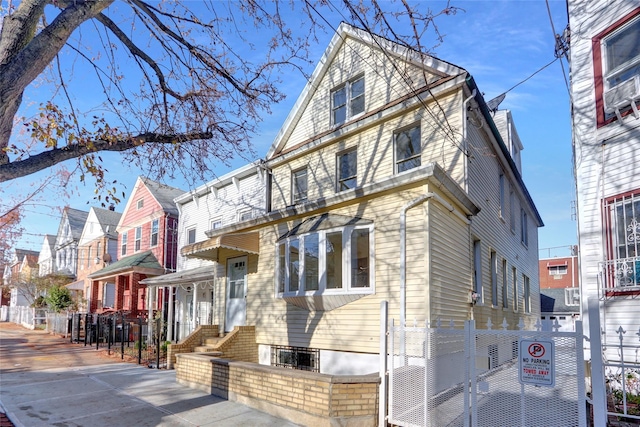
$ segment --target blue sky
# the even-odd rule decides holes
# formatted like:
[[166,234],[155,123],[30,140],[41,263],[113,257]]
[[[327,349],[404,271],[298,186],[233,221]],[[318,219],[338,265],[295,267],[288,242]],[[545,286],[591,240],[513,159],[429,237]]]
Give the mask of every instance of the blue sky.
[[[486,100],[490,100],[521,82],[554,59],[554,39],[546,2],[542,0],[512,1],[453,1],[452,4],[465,10],[454,15],[441,17],[436,23],[445,40],[434,51],[435,56],[464,68],[473,75]],[[576,243],[576,223],[572,218],[572,202],[575,198],[572,169],[569,95],[559,60],[507,93],[501,107],[512,111],[517,130],[524,146],[522,154],[523,178],[546,225],[539,230],[539,248],[567,247]],[[60,209],[65,205],[84,210],[96,205],[92,187],[73,179],[69,182],[67,199],[58,195],[38,200],[37,205],[28,207],[24,223],[25,233],[18,246],[25,249],[40,250],[44,234],[56,234],[60,215]],[[281,88],[288,95],[286,100],[274,107],[272,115],[265,117],[258,133],[252,141],[257,157],[264,157],[279,129],[306,82],[299,74],[286,77]],[[137,172],[122,164],[121,158],[114,154],[103,154],[109,173],[107,179],[118,179],[127,195],[135,182]],[[39,174],[4,184],[0,194],[25,194],[48,174]],[[548,0],[556,32],[561,32],[567,25],[566,6],[565,0]],[[44,81],[26,92],[24,106],[32,108],[41,98],[46,88]],[[317,61],[333,35],[320,32],[317,46],[313,47],[311,60]],[[246,159],[235,159],[229,167],[221,166],[215,172],[219,176],[246,163]],[[168,184],[188,191],[188,184],[179,180],[166,180]],[[326,14],[332,25],[336,29],[343,17]],[[437,9],[441,2],[423,1],[418,6]],[[306,72],[311,73],[315,64],[311,64]],[[124,207],[124,200],[117,208],[120,212]],[[563,67],[568,71],[566,60]],[[548,256],[546,251],[540,256]]]

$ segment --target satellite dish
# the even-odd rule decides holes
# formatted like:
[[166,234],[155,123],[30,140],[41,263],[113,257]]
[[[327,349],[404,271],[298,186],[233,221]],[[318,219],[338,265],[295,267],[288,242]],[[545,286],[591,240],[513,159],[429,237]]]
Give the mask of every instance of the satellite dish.
[[499,106],[506,96],[506,93],[503,93],[487,102],[486,104],[488,108],[491,112],[495,112],[497,111]]
[[112,258],[110,254],[109,253],[105,253],[103,257],[104,262],[106,263],[110,263],[112,260]]

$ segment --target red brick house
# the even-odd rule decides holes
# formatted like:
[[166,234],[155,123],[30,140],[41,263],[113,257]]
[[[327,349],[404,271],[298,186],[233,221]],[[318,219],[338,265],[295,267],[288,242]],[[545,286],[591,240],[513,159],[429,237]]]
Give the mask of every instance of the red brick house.
[[[183,194],[184,191],[145,178],[139,177],[129,198],[116,229],[118,233],[117,259],[102,269],[89,275],[91,285],[89,311],[100,313],[107,311],[125,311],[135,316],[144,314],[157,307],[146,307],[146,286],[138,283],[146,278],[161,275],[176,269],[178,211],[173,199]],[[155,298],[161,303],[163,298]]]

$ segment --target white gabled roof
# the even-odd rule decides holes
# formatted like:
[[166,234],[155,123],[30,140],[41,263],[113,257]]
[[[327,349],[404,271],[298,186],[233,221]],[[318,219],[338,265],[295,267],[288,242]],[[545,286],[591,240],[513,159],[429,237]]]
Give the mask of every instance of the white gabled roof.
[[431,73],[438,74],[444,77],[464,73],[464,69],[426,54],[421,53],[384,38],[342,22],[334,35],[306,85],[291,110],[268,152],[266,157],[267,161],[282,149],[306,108],[312,99],[320,82],[327,72],[336,55],[348,37],[353,38],[380,50],[384,49],[387,54],[406,62],[412,63],[422,68],[428,69]]

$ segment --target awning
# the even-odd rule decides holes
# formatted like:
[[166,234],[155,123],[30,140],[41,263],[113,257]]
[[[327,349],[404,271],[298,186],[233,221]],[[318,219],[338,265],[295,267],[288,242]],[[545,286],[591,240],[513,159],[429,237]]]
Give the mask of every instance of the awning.
[[566,261],[557,260],[559,261],[551,261],[547,262],[547,267],[568,266],[568,262],[565,260]]
[[66,285],[64,286],[68,289],[73,290],[84,291],[84,280],[79,280]]
[[188,284],[208,280],[213,280],[215,275],[215,265],[210,265],[208,266],[200,267],[181,271],[154,277],[145,279],[139,282],[148,286],[170,286],[182,284]]
[[224,248],[236,251],[245,254],[259,254],[259,232],[251,232],[249,233],[229,234],[213,237],[205,241],[184,246],[181,250],[182,256],[218,261],[218,255],[219,249]]
[[318,216],[314,216],[306,219],[299,224],[295,226],[288,232],[280,236],[278,240],[282,240],[289,237],[299,235],[306,234],[311,232],[333,228],[337,228],[349,226],[371,224],[373,221],[357,217],[353,217],[336,214],[325,213]]
[[129,256],[121,259],[96,272],[89,274],[87,278],[94,279],[116,276],[121,273],[129,271],[135,271],[142,272],[146,274],[162,274],[164,270],[151,251],[147,251]]

